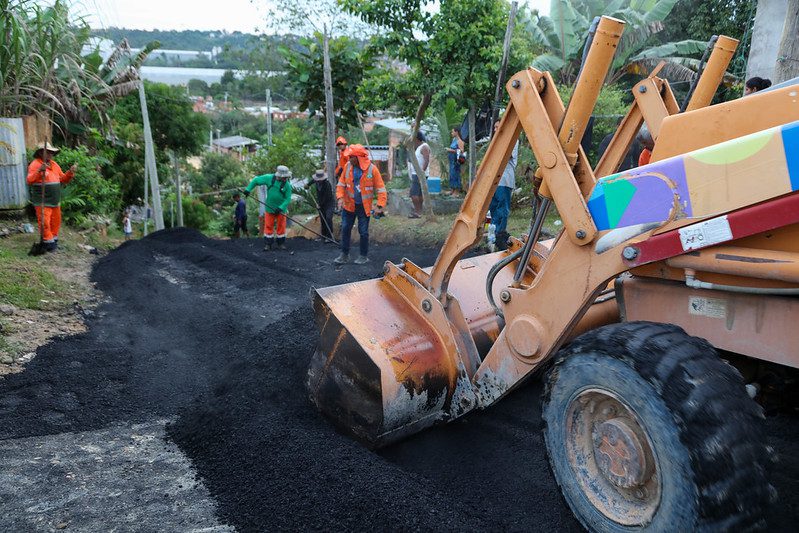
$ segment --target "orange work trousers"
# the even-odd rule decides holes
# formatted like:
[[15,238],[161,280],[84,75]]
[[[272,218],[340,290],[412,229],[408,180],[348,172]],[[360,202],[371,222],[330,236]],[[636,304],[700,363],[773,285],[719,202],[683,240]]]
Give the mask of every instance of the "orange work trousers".
[[[268,238],[276,237],[279,239],[285,239],[286,235],[286,226],[287,220],[285,214],[275,214],[266,212],[264,216],[264,236]],[[275,231],[275,225],[277,226]]]
[[35,209],[39,226],[42,233],[43,241],[49,243],[58,238],[61,222],[61,207],[46,207],[36,206]]

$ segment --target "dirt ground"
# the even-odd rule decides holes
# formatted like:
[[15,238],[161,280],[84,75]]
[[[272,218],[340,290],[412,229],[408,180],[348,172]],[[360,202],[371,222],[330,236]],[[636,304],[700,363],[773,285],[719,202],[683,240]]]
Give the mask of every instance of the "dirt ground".
[[[316,336],[308,290],[378,275],[384,260],[406,257],[426,266],[435,259],[436,251],[375,244],[370,265],[334,268],[330,261],[337,253],[335,247],[301,239],[289,240],[290,252],[263,253],[257,240],[212,241],[191,230],[161,232],[143,240],[126,243],[97,262],[91,278],[107,298],[87,320],[87,332],[55,340],[40,348],[23,372],[1,378],[0,388],[0,530],[17,531],[201,530],[205,531],[342,530],[503,530],[574,531],[580,529],[564,502],[548,468],[540,431],[539,384],[534,382],[491,409],[425,432],[375,454],[335,432],[310,404],[304,383]],[[768,438],[782,458],[773,478],[781,497],[770,516],[770,530],[793,531],[799,515],[799,417],[781,412],[768,418]]]
[[[89,253],[90,246],[80,242],[86,239],[72,231],[66,230],[68,242],[58,254],[49,254],[31,259],[37,267],[53,275],[59,288],[59,292],[39,290],[45,294],[34,308],[25,308],[6,304],[2,306],[6,313],[0,313],[0,376],[21,371],[28,362],[35,357],[36,349],[58,336],[67,336],[85,332],[84,318],[91,315],[102,298],[102,293],[95,288],[89,277],[97,255]],[[27,235],[13,235],[0,241],[0,248],[14,249],[23,246],[26,252],[32,239]],[[16,263],[14,268],[25,270],[31,268],[26,259]]]

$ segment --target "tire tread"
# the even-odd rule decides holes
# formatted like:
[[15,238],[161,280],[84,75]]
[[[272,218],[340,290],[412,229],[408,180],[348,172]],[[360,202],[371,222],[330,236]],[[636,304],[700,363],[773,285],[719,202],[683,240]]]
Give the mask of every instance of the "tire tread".
[[690,454],[695,485],[699,495],[699,513],[697,529],[705,531],[743,531],[762,528],[768,509],[776,499],[776,492],[768,480],[769,466],[775,462],[774,451],[764,443],[764,418],[762,409],[746,395],[743,379],[734,367],[720,359],[712,345],[704,339],[690,336],[677,325],[646,322],[629,322],[606,326],[580,336],[558,355],[547,380],[543,398],[545,409],[562,363],[573,354],[596,352],[623,361],[651,384],[669,409],[680,432],[679,438]]

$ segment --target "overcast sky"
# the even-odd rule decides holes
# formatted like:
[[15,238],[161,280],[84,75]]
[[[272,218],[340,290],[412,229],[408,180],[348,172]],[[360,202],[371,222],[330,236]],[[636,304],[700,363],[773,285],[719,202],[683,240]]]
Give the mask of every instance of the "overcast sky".
[[[194,0],[76,0],[76,11],[88,18],[92,27],[99,28],[114,26],[133,29],[220,30],[250,32],[263,29],[270,4],[269,0],[227,0],[212,2],[205,2]],[[550,0],[527,0],[527,4],[545,13],[549,10]],[[50,3],[46,0],[41,3]]]

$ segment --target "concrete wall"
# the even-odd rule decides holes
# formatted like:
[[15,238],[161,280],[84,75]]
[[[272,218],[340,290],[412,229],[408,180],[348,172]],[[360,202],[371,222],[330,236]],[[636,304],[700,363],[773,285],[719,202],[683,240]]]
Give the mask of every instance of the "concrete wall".
[[755,76],[775,80],[775,66],[787,10],[788,0],[759,0],[758,2],[746,75],[746,79]]

